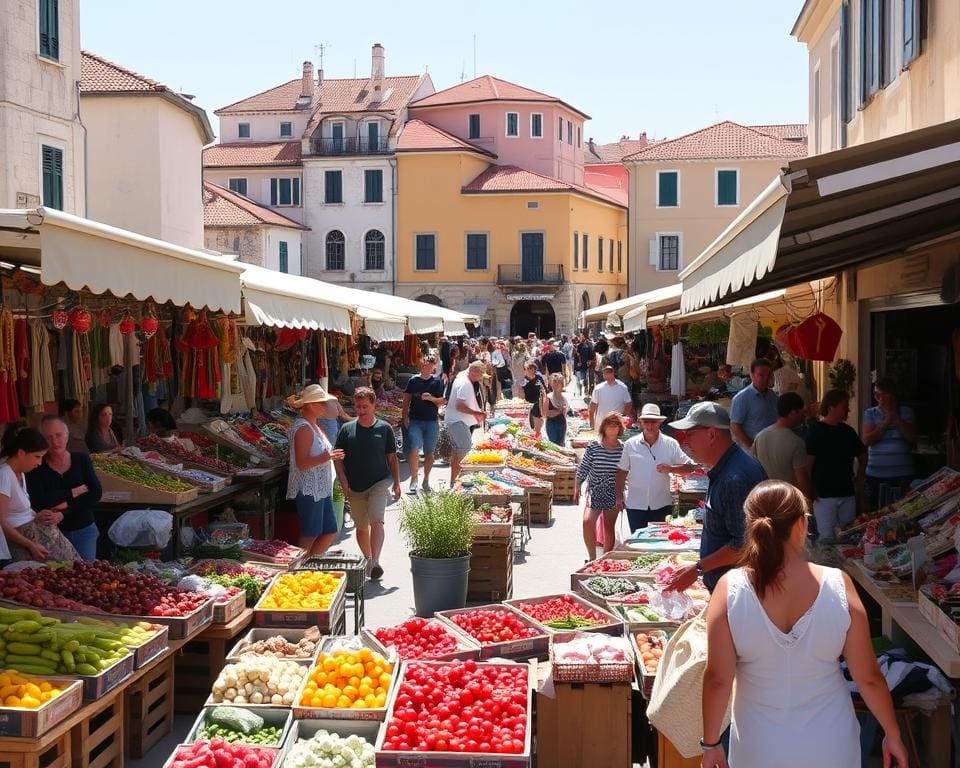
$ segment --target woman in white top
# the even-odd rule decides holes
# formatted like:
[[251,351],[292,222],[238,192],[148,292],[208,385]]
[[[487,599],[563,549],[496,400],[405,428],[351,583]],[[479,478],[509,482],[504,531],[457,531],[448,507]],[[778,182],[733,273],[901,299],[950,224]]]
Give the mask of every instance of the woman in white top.
[[303,389],[299,395],[288,398],[287,405],[297,410],[300,414],[289,431],[290,453],[287,498],[295,500],[300,526],[299,546],[311,556],[321,556],[334,540],[339,530],[332,503],[333,479],[333,461],[344,458],[343,450],[335,450],[317,422],[325,414],[325,404],[334,398],[318,385],[312,384]]
[[41,433],[20,423],[8,424],[0,445],[0,530],[0,559],[29,560],[44,561],[48,559],[61,560],[79,559],[78,553],[57,527],[64,514],[58,509],[33,512],[24,475],[39,466],[48,448],[47,442]]
[[722,743],[722,720],[736,679],[730,739],[730,764],[736,768],[809,768],[849,768],[860,765],[859,729],[850,694],[838,660],[842,654],[865,703],[884,729],[883,765],[906,768],[908,764],[888,687],[874,656],[865,610],[848,576],[838,569],[814,565],[806,558],[808,503],[797,488],[783,481],[766,481],[755,487],[744,503],[747,526],[741,566],[721,577],[707,609],[708,653],[703,692],[702,768],[727,768]]

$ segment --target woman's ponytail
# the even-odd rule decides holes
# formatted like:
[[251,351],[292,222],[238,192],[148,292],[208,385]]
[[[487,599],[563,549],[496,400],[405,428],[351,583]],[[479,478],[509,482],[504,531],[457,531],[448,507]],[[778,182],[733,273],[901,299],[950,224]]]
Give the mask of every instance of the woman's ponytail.
[[807,511],[807,501],[797,488],[783,481],[765,481],[754,488],[745,501],[746,527],[745,543],[739,564],[748,570],[757,595],[762,599],[767,590],[776,586],[781,577],[786,555],[786,547],[794,525]]

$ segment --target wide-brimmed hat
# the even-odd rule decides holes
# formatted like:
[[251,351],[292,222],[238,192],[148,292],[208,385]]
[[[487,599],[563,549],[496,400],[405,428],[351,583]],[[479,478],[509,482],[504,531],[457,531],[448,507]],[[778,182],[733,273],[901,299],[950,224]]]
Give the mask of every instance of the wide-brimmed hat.
[[697,427],[704,427],[730,430],[730,417],[727,409],[715,402],[707,401],[694,404],[688,412],[685,418],[670,423],[670,427],[676,430],[687,430]]
[[638,418],[640,421],[649,420],[665,421],[667,417],[663,416],[658,405],[653,403],[646,403],[642,408]]
[[337,398],[325,391],[323,387],[317,384],[311,384],[306,387],[297,395],[291,396],[287,401],[288,405],[296,409],[300,408],[304,405],[310,403],[320,403],[332,400],[336,400]]

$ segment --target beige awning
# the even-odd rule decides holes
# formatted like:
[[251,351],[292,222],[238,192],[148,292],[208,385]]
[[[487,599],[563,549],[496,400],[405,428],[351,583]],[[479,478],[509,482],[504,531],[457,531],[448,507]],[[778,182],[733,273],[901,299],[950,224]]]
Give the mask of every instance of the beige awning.
[[[638,320],[647,310],[677,306],[683,289],[679,282],[671,285],[659,288],[596,307],[581,313],[579,317],[579,323],[582,327],[589,322],[603,319],[610,324],[616,319],[624,324],[624,332],[645,328],[645,321]],[[632,328],[626,327],[626,319],[630,315]]]
[[230,259],[183,247],[56,210],[42,207],[28,210],[0,210],[0,256],[40,266],[42,283],[49,285],[64,284],[72,290],[86,289],[96,294],[109,293],[119,298],[131,295],[140,300],[152,299],[160,304],[169,301],[178,304],[239,314],[241,308],[239,276],[244,267]]
[[246,323],[255,325],[329,331],[347,334],[351,333],[350,313],[351,305],[349,301],[338,298],[336,286],[306,277],[292,275],[253,265],[245,265],[241,277]]
[[892,258],[936,240],[960,235],[960,119],[876,141],[793,161],[741,215],[679,275],[683,285],[682,308],[685,312],[827,277],[863,263]]
[[417,334],[435,333],[442,331],[451,336],[460,335],[467,335],[466,323],[476,324],[480,321],[477,316],[430,304],[392,295],[343,286],[336,286],[341,296],[346,297],[358,308],[358,313],[362,314],[361,308],[368,307],[393,316],[405,318],[410,333]]
[[406,318],[392,316],[364,307],[357,307],[357,313],[363,319],[365,334],[373,340],[378,342],[403,341],[406,331]]
[[[650,316],[648,320],[651,324],[664,322],[675,323],[692,323],[725,318],[732,312],[741,309],[755,309],[760,317],[785,317],[791,309],[786,299],[788,291],[784,288],[773,291],[732,302],[686,313],[682,309]],[[813,295],[808,286],[789,291],[793,302],[802,299],[812,299]]]

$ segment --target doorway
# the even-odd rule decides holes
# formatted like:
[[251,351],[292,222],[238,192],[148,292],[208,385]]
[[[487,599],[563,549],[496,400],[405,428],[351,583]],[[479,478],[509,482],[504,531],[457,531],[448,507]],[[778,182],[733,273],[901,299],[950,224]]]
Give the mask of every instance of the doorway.
[[529,301],[525,300],[515,302],[511,310],[510,319],[510,335],[525,337],[532,331],[541,339],[549,338],[555,334],[556,322],[554,310],[550,303],[540,300]]
[[521,264],[522,282],[528,284],[538,284],[543,282],[544,276],[544,236],[542,232],[523,232],[521,236]]

